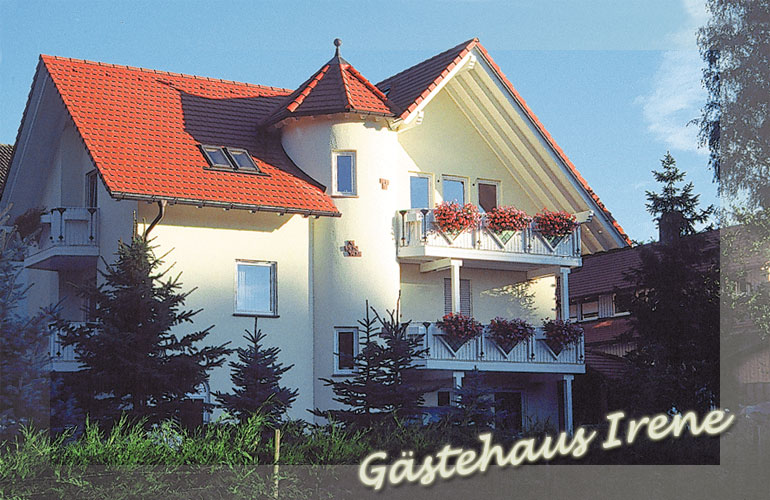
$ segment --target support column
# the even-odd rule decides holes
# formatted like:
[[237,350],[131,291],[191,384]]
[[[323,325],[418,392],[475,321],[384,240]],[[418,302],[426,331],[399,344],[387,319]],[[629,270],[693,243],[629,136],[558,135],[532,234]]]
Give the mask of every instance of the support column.
[[570,268],[562,267],[560,269],[560,308],[561,318],[564,322],[569,319],[569,299],[568,276],[570,272]]
[[564,429],[568,435],[572,436],[574,431],[573,420],[572,388],[572,382],[574,378],[574,375],[564,375],[563,386],[563,393],[564,423]]
[[462,387],[463,383],[464,373],[466,372],[460,371],[454,371],[453,374],[454,385],[456,389],[458,389]]
[[452,259],[450,262],[450,269],[452,308],[452,313],[460,313],[460,266],[462,265],[462,261]]

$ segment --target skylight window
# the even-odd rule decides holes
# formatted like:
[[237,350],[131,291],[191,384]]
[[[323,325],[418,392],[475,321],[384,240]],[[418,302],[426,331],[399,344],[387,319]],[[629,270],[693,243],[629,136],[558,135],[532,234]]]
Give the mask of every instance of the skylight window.
[[247,173],[252,173],[265,175],[257,166],[249,152],[245,149],[203,145],[200,148],[211,168]]

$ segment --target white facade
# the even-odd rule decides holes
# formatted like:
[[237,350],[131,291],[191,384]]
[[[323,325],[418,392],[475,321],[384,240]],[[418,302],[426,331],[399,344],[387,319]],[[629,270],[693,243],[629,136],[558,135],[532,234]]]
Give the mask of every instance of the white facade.
[[[453,309],[459,308],[460,280],[469,280],[472,315],[483,324],[496,317],[524,318],[535,324],[557,315],[557,276],[566,295],[568,269],[580,265],[580,254],[624,245],[604,216],[529,120],[479,52],[468,67],[459,67],[442,86],[421,104],[419,119],[404,120],[343,113],[328,116],[291,118],[278,124],[282,145],[292,161],[311,177],[326,187],[342,217],[317,217],[167,204],[162,220],[150,232],[158,255],[166,254],[186,289],[196,287],[186,306],[203,310],[196,318],[196,327],[215,326],[207,342],[241,345],[243,331],[254,327],[254,317],[235,312],[238,261],[275,263],[276,315],[258,319],[270,345],[279,346],[283,363],[294,365],[281,382],[300,391],[289,415],[307,419],[311,408],[335,408],[331,391],[318,378],[335,376],[337,342],[335,331],[356,326],[364,311],[365,301],[382,313],[395,307],[400,295],[401,320],[409,321],[433,348],[423,363],[426,385],[441,388],[428,394],[426,405],[433,406],[473,368],[479,368],[496,391],[520,402],[522,421],[570,425],[570,385],[574,374],[585,372],[581,344],[555,355],[538,339],[505,355],[485,339],[474,340],[455,354],[444,352],[433,326],[420,326],[440,319],[445,314],[445,278],[451,283]],[[410,223],[401,212],[410,209],[410,178],[414,174],[428,178],[431,207],[443,200],[443,184],[447,179],[463,181],[465,201],[478,204],[478,185],[485,182],[496,185],[499,205],[512,205],[533,215],[545,206],[575,213],[595,212],[596,217],[562,248],[532,254],[532,240],[519,251],[483,246],[481,239],[433,245],[426,240],[407,241],[405,231]],[[100,256],[111,262],[119,240],[128,241],[135,230],[142,234],[159,212],[157,203],[112,199],[100,181],[94,222],[84,220],[77,231],[93,232],[94,239],[68,247],[66,234],[61,247],[43,242],[28,262],[27,279],[33,284],[28,302],[31,309],[67,298],[72,291],[66,283],[76,278],[95,279]],[[21,130],[20,139],[40,142],[20,148],[11,173],[40,169],[39,186],[10,178],[2,201],[17,203],[16,214],[33,205],[49,209],[87,207],[86,175],[95,168],[84,145],[56,102],[44,103],[50,96],[42,97],[41,108],[26,116],[56,123],[44,134]],[[335,195],[334,157],[339,152],[354,154],[354,194]],[[211,373],[210,390],[225,391],[231,386],[227,364]],[[80,321],[79,304],[67,299],[64,304],[73,321]],[[49,231],[55,243],[57,218],[51,214]],[[351,256],[344,246],[353,241],[361,256]],[[60,363],[60,369],[75,369],[75,363]],[[33,98],[44,83],[37,82]]]

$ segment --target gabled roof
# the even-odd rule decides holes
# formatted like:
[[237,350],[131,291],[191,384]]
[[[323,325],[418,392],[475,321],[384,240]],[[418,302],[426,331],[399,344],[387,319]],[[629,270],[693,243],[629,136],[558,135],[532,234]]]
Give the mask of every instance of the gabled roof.
[[[113,197],[137,199],[165,199],[182,203],[321,215],[339,215],[331,199],[317,183],[298,168],[285,153],[277,135],[257,131],[257,121],[268,114],[291,91],[284,89],[43,55],[40,63],[49,74],[107,188]],[[264,175],[212,170],[199,149],[200,144],[246,148]]]
[[286,118],[304,116],[314,116],[350,112],[384,116],[395,116],[384,93],[371,83],[350,64],[341,57],[338,48],[335,56],[297,89],[281,102],[280,106],[262,122],[263,126],[276,123]]
[[376,85],[388,96],[391,103],[403,110],[398,118],[405,120],[437,89],[439,85],[462,60],[470,52],[475,49],[481,54],[527,117],[580,185],[603,213],[624,241],[630,246],[631,241],[622,228],[564,152],[532,111],[477,38],[473,38],[384,80]]
[[0,194],[2,193],[7,178],[10,165],[13,153],[13,146],[8,144],[0,144]]

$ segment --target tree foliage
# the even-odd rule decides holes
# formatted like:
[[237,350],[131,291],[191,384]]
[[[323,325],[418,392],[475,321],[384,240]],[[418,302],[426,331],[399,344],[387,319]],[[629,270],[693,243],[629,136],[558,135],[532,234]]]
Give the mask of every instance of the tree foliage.
[[279,347],[264,348],[262,344],[266,335],[257,329],[253,332],[247,331],[244,337],[248,343],[247,347],[237,348],[238,361],[230,361],[231,378],[234,388],[233,393],[215,392],[216,399],[226,410],[243,422],[255,414],[264,415],[270,424],[276,425],[281,419],[298,395],[298,391],[289,389],[280,385],[281,376],[295,365],[285,366],[278,362]]
[[732,198],[744,192],[753,204],[770,209],[770,71],[770,2],[766,0],[706,0],[711,16],[708,24],[699,31],[698,41],[701,54],[706,64],[703,74],[703,83],[708,93],[708,99],[702,110],[699,122],[701,143],[709,148],[711,166],[723,194]]
[[425,356],[428,350],[422,348],[421,341],[407,334],[409,323],[401,323],[398,319],[400,310],[389,311],[383,319],[367,302],[364,318],[359,321],[359,353],[354,360],[354,372],[344,379],[321,378],[325,385],[331,387],[335,395],[334,400],[344,405],[343,409],[325,411],[318,409],[312,410],[316,416],[328,416],[349,425],[369,426],[386,418],[407,418],[416,414],[427,390],[418,383],[414,361]]
[[629,387],[619,393],[628,397],[623,403],[626,408],[649,412],[665,412],[674,407],[681,411],[693,409],[705,411],[719,400],[719,256],[717,235],[713,233],[688,234],[708,210],[698,210],[697,196],[690,194],[689,184],[683,188],[679,185],[684,177],[666,155],[663,172],[656,172],[656,178],[664,185],[660,193],[648,193],[648,211],[659,219],[674,210],[683,220],[679,234],[668,242],[648,245],[639,249],[641,265],[626,275],[637,290],[630,304],[631,319],[636,335],[637,348],[628,355],[632,363],[632,373],[625,379]]
[[[21,311],[27,290],[18,280],[23,259],[25,242],[13,231],[0,230],[0,442],[11,437],[25,424],[46,425],[49,414],[49,383],[50,360],[48,350],[48,333],[47,324],[51,317],[52,310],[44,310],[30,317]],[[7,223],[7,216],[0,212],[0,227]]]
[[208,371],[223,364],[225,355],[232,351],[225,345],[197,347],[209,334],[211,327],[179,336],[171,331],[193,323],[193,318],[199,311],[182,309],[190,292],[181,292],[180,276],[166,278],[166,271],[159,271],[163,263],[154,254],[152,248],[144,238],[134,237],[131,244],[120,243],[115,264],[105,264],[107,270],[101,273],[105,281],[98,286],[82,287],[81,292],[92,305],[92,322],[77,327],[60,320],[60,326],[65,332],[62,338],[63,345],[75,345],[76,358],[83,366],[76,378],[76,390],[81,403],[92,418],[113,420],[122,413],[135,418],[147,418],[149,422],[177,417],[183,401],[206,380]]

